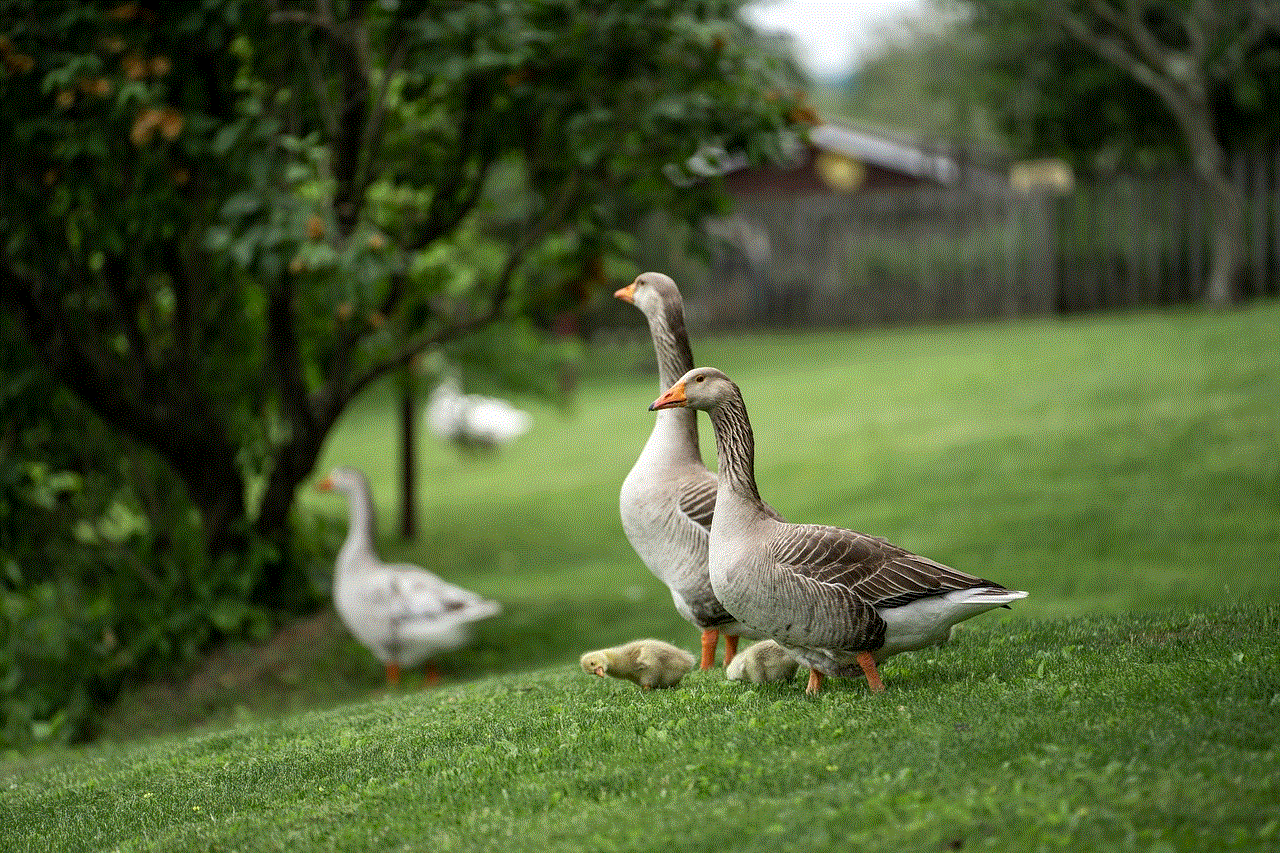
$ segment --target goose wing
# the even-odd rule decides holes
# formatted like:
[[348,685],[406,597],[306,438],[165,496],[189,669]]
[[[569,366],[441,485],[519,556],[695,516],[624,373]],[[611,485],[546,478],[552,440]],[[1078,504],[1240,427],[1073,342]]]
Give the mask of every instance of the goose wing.
[[401,620],[429,620],[436,619],[449,622],[460,622],[471,621],[496,614],[500,608],[497,604],[460,587],[456,586],[421,568],[409,566],[395,566],[391,589],[394,618]]
[[881,538],[840,528],[821,525],[790,525],[770,542],[770,553],[779,568],[811,581],[844,589],[857,601],[879,608],[897,607],[921,598],[943,594],[949,591],[979,587],[1003,588],[998,584],[958,571],[929,559],[911,553]]
[[[677,504],[680,513],[692,522],[700,526],[709,532],[713,517],[719,484],[717,476],[709,471],[703,470],[699,476],[689,478],[680,485]],[[768,515],[776,520],[783,520],[781,515],[765,502],[762,507]]]
[[690,477],[684,480],[680,485],[677,497],[677,506],[680,513],[691,522],[709,532],[713,516],[719,482],[708,470],[704,476]]

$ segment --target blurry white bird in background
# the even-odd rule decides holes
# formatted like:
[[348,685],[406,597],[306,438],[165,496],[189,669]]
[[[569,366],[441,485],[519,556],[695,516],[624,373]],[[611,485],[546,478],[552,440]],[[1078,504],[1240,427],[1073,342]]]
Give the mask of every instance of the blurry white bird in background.
[[457,380],[451,376],[440,382],[431,393],[426,406],[425,416],[429,430],[438,437],[467,449],[491,449],[510,442],[527,432],[532,424],[531,416],[504,400],[478,395],[463,393]]

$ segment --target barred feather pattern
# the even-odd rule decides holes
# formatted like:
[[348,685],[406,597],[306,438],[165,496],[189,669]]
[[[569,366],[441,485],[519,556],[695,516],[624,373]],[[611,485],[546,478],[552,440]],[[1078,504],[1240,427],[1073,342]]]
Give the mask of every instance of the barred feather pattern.
[[[793,525],[765,515],[754,477],[754,440],[749,418],[739,388],[720,372],[707,369],[707,392],[694,391],[691,399],[708,412],[715,428],[720,484],[710,546],[710,572],[715,593],[739,622],[775,640],[804,665],[830,675],[858,675],[862,668],[854,661],[858,652],[871,652],[877,661],[888,655],[945,641],[953,624],[990,608],[1027,595],[914,554],[879,537],[830,526],[806,524]],[[686,396],[698,380],[697,370],[686,377]],[[980,590],[976,597],[955,596],[969,589]]]
[[754,439],[748,415],[736,383],[733,387],[733,398],[708,412],[715,431],[720,484],[722,488],[726,487],[762,506],[763,502],[760,497],[754,476]]
[[792,525],[769,542],[770,554],[779,568],[802,574],[818,582],[847,588],[856,599],[880,607],[897,607],[921,598],[957,590],[983,587],[1005,589],[999,584],[952,569],[942,564],[911,553],[880,538],[845,529],[821,525]]

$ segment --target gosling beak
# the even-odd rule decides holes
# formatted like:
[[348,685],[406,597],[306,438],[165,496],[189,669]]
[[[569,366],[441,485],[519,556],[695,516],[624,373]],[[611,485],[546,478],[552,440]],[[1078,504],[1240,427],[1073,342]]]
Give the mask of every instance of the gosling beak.
[[623,301],[634,304],[634,291],[637,284],[633,281],[632,283],[615,291],[614,296]]
[[331,477],[327,477],[323,480],[318,482],[315,486],[316,490],[326,492],[333,490],[333,483]]
[[684,381],[676,383],[649,406],[649,411],[678,407],[683,407],[687,405]]
[[605,672],[603,667],[598,666],[593,669],[593,674],[600,677],[605,677]]

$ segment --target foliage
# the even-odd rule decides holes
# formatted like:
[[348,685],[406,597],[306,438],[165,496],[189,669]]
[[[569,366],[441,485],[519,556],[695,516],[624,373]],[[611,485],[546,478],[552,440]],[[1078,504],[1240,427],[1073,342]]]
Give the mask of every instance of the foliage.
[[[136,527],[132,559],[162,581],[159,600],[184,583],[204,590],[183,604],[192,620],[239,595],[246,614],[213,622],[257,625],[259,612],[313,608],[317,592],[291,532],[294,498],[339,416],[367,386],[435,347],[479,348],[466,337],[488,326],[489,363],[513,363],[621,268],[632,248],[621,234],[642,211],[663,207],[688,220],[718,205],[718,185],[675,186],[667,175],[701,150],[742,150],[757,160],[777,153],[779,132],[796,127],[796,98],[782,64],[756,46],[730,2],[263,3],[234,0],[118,4],[0,0],[0,231],[5,235],[0,280],[6,346],[32,353],[32,382],[61,401],[64,388],[95,416],[101,444],[118,452],[81,452],[47,466],[55,481],[93,484],[84,497],[68,487],[55,540],[121,506]],[[114,563],[107,547],[80,543],[91,572],[60,563],[57,545],[48,572],[58,590],[88,575],[113,579],[63,593],[78,605],[139,570]],[[10,469],[16,491],[31,488],[29,463],[45,463],[29,442],[14,446],[33,454]],[[78,437],[67,417],[56,429],[73,451]],[[108,597],[107,612],[133,610],[133,601]],[[202,646],[211,631],[191,627],[185,641]],[[46,407],[29,406],[13,415],[52,418]],[[39,585],[23,568],[15,587]],[[120,470],[119,457],[143,460]]]
[[[1014,149],[1027,156],[1058,156],[1085,168],[1107,170],[1135,162],[1145,165],[1184,161],[1187,144],[1167,106],[1130,73],[1105,61],[1051,19],[1047,5],[1015,0],[969,3],[972,13],[966,25],[982,39],[983,97]],[[1224,145],[1275,135],[1280,129],[1275,112],[1267,106],[1280,97],[1280,32],[1264,32],[1256,41],[1238,47],[1232,42],[1244,34],[1233,28],[1221,34],[1220,55],[1208,68],[1211,108]],[[1176,21],[1185,3],[1147,3],[1154,30],[1175,46],[1185,46]],[[1233,63],[1224,55],[1243,48],[1244,53]],[[1234,3],[1225,3],[1221,14],[1230,15]]]
[[10,851],[284,849],[351,851],[398,849],[540,851],[714,849],[773,851],[784,845],[816,851],[885,847],[908,850],[1258,850],[1280,841],[1275,804],[1280,698],[1275,642],[1280,613],[1274,604],[1155,615],[1094,616],[968,628],[948,647],[897,656],[884,666],[887,692],[875,697],[855,680],[832,679],[817,698],[805,697],[802,676],[788,684],[751,687],[725,680],[721,669],[691,674],[676,688],[643,694],[627,683],[584,676],[572,660],[548,669],[172,739],[53,757],[7,767],[9,782],[0,793],[0,839]]
[[[0,725],[0,748],[90,737],[95,733],[103,708],[128,680],[161,678],[176,666],[188,666],[211,642],[232,636],[264,637],[275,624],[274,616],[249,600],[247,565],[269,561],[274,556],[264,551],[211,560],[201,547],[197,516],[180,494],[180,485],[150,451],[120,439],[66,389],[49,387],[23,347],[5,350],[0,369],[0,399],[7,414],[0,455]],[[308,575],[319,577],[318,536],[295,545],[297,559],[307,561]],[[310,585],[316,595],[324,587],[314,580]]]
[[886,32],[878,48],[864,59],[837,91],[830,93],[833,109],[855,121],[906,133],[918,138],[962,140],[1004,147],[1003,133],[993,126],[975,78],[983,69],[985,45],[964,17],[953,13],[949,7],[939,3],[928,18],[904,22],[891,34]]
[[[992,52],[1032,87],[1022,87],[1021,97],[1009,98],[1008,77],[995,98],[1009,104],[1023,104],[1017,129],[1030,146],[1058,148],[1053,154],[1076,159],[1110,151],[1139,148],[1159,155],[1163,148],[1175,148],[1206,188],[1212,229],[1212,262],[1204,292],[1208,303],[1223,306],[1238,299],[1237,280],[1243,266],[1242,199],[1229,168],[1229,151],[1253,134],[1277,130],[1276,118],[1262,95],[1280,87],[1280,6],[1270,0],[1240,0],[1222,3],[1137,0],[1121,3],[1112,0],[1028,2],[1020,0],[975,4],[977,24],[993,45],[1012,46],[1016,53]],[[1100,137],[1061,141],[1075,133],[1075,128],[1091,125],[1104,129]],[[1093,122],[1077,120],[1087,114]]]

